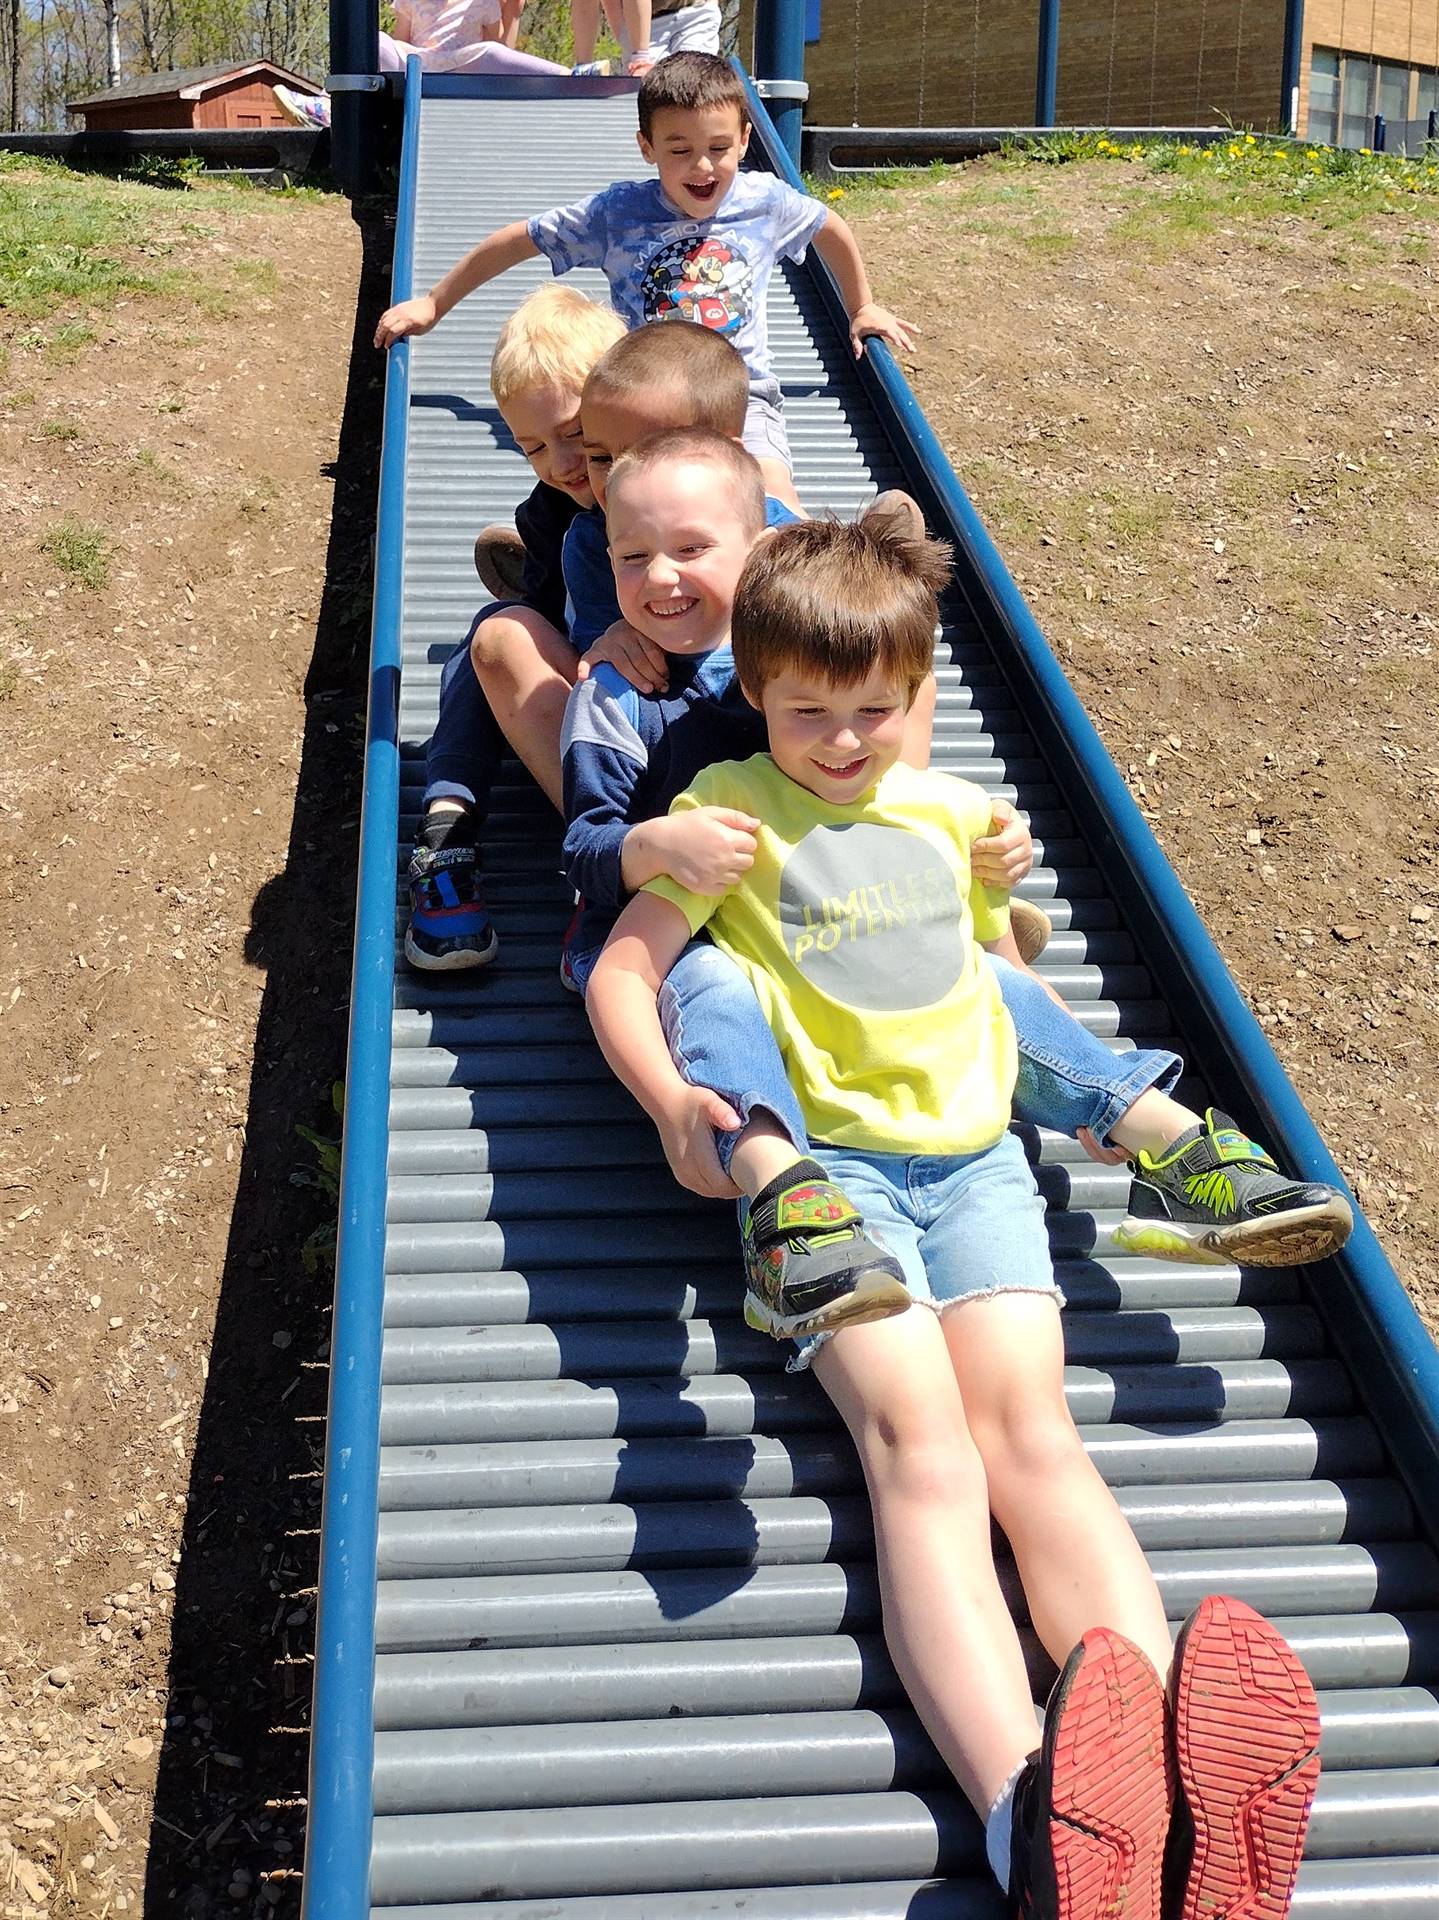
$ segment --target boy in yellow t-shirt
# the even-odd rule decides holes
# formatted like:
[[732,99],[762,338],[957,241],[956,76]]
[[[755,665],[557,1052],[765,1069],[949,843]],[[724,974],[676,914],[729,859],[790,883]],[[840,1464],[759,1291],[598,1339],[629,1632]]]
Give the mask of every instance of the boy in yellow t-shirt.
[[[1158,1920],[1175,1770],[1200,1844],[1183,1863],[1182,1912],[1288,1911],[1317,1773],[1318,1712],[1307,1676],[1280,1635],[1242,1602],[1211,1596],[1182,1631],[1167,1701],[1172,1648],[1157,1587],[1126,1519],[1086,1452],[1066,1406],[1059,1307],[1040,1198],[1008,1119],[1016,1068],[1015,1031],[979,945],[1004,934],[1007,902],[972,882],[970,849],[989,826],[989,804],[974,785],[899,761],[906,710],[929,666],[945,550],[888,526],[808,523],[782,528],[752,551],[734,596],[734,673],[765,721],[770,752],[706,769],[674,806],[729,808],[755,819],[754,853],[714,896],[652,878],[621,914],[589,980],[587,1007],[609,1063],[653,1113],[677,1081],[656,1005],[665,976],[700,927],[748,974],[769,1016],[813,1146],[805,1161],[781,1128],[734,1173],[748,1195],[747,1254],[769,1241],[759,1216],[779,1199],[842,1232],[855,1208],[903,1269],[910,1309],[799,1342],[854,1439],[871,1497],[886,1635],[896,1668],[937,1749],[984,1822],[987,1859],[1022,1920]],[[1036,1754],[1030,1681],[991,1557],[991,1514],[1009,1538],[1036,1633],[1061,1670]]]

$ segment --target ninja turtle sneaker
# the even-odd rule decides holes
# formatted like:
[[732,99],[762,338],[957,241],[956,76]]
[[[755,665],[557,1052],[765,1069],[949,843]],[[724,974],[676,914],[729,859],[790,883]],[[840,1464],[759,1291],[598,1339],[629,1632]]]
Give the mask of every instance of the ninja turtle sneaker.
[[1066,1662],[1047,1705],[1042,1749],[1028,1761],[1015,1790],[1010,1861],[1012,1913],[1024,1920],[1160,1920],[1165,1845],[1172,1805],[1171,1764],[1167,1750],[1165,1699],[1156,1674],[1145,1656],[1118,1633],[1102,1628],[1087,1631]]
[[1114,1245],[1125,1251],[1192,1264],[1213,1265],[1231,1262],[1256,1267],[1301,1265],[1327,1257],[1341,1248],[1352,1230],[1352,1211],[1343,1194],[1326,1185],[1289,1179],[1281,1174],[1272,1158],[1221,1112],[1210,1109],[1201,1124],[1184,1133],[1160,1156],[1141,1151],[1134,1163],[1128,1215],[1113,1234]]
[[890,1316],[907,1308],[911,1301],[899,1263],[866,1234],[862,1217],[816,1161],[803,1158],[742,1209],[742,1240],[748,1283],[743,1315],[750,1326],[777,1339],[796,1338]]
[[[480,967],[492,961],[498,952],[499,939],[486,909],[475,848],[450,826],[448,839],[442,827],[425,827],[411,857],[408,870],[411,915],[404,942],[405,957],[411,966],[426,971],[449,971]],[[444,818],[457,826],[466,816],[451,815]]]

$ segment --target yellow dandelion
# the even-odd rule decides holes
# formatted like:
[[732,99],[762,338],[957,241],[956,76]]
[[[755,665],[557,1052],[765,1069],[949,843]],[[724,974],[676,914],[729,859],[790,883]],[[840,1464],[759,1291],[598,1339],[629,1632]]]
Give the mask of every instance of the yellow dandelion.
[[834,201],[844,197],[845,190],[839,186],[829,189],[826,198],[831,201]]
[[1245,145],[1256,145],[1256,137],[1251,133],[1245,133]]
[[1372,150],[1367,147],[1361,147],[1358,151],[1361,156],[1369,157],[1373,157]]

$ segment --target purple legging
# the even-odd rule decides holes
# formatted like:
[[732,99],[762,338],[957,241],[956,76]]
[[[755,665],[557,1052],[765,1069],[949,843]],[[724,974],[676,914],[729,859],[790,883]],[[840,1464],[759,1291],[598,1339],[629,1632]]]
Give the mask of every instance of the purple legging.
[[[446,63],[445,71],[466,73],[483,72],[502,74],[568,74],[569,68],[509,47],[498,41],[476,41],[465,53],[463,60],[452,56]],[[382,31],[379,35],[379,66],[381,71],[403,71],[409,54],[417,54],[425,61],[426,49],[393,38]]]

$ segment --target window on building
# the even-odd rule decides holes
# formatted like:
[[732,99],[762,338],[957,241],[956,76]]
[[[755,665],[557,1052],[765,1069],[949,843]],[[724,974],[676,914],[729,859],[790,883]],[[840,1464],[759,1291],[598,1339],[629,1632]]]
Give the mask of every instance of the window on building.
[[1375,62],[1346,53],[1342,65],[1342,105],[1340,143],[1347,147],[1361,148],[1370,145],[1373,131]]
[[1340,60],[1338,52],[1316,48],[1311,65],[1307,133],[1310,140],[1324,144],[1337,144],[1339,113]]
[[1411,68],[1386,62],[1378,65],[1376,112],[1397,129],[1409,119],[1409,105],[1411,86]]
[[1422,143],[1428,137],[1428,123],[1430,114],[1439,110],[1439,75],[1433,68],[1419,71],[1417,81],[1415,114],[1418,141]]
[[1427,137],[1429,114],[1439,108],[1439,75],[1434,68],[1374,59],[1337,50],[1315,48],[1311,60],[1307,135],[1311,140],[1354,148],[1373,146],[1376,115],[1384,118],[1386,150],[1393,152],[1420,153]]

